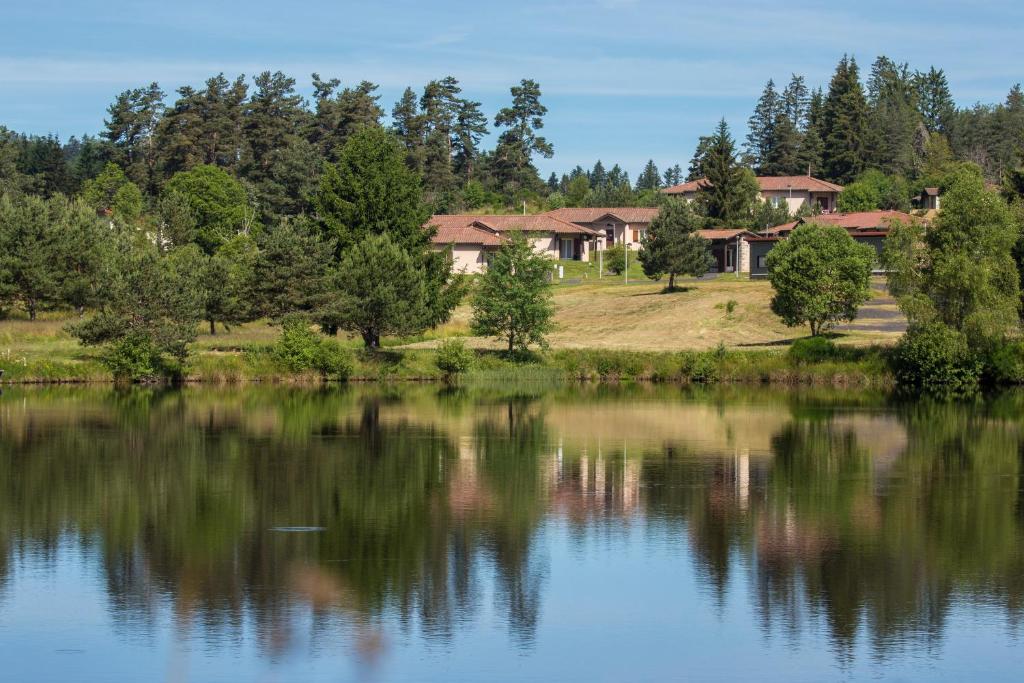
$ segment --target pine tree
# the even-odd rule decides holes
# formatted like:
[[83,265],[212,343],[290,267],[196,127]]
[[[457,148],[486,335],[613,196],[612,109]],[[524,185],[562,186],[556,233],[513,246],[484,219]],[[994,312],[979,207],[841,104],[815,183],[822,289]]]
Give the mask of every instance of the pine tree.
[[784,111],[783,103],[775,88],[774,82],[770,79],[767,83],[748,122],[748,132],[744,152],[744,161],[760,173],[766,165],[777,143],[775,130],[779,113]]
[[859,79],[859,73],[855,59],[844,56],[838,64],[825,100],[822,115],[822,134],[823,144],[822,166],[826,178],[841,184],[853,181],[865,167],[868,117],[867,103]]
[[943,70],[931,67],[928,72],[919,72],[915,74],[918,109],[930,133],[938,133],[949,136],[956,112],[956,108],[949,87],[948,82]]
[[636,187],[637,191],[650,190],[656,190],[661,188],[661,176],[655,163],[652,158],[647,163],[637,180]]
[[[706,152],[703,158],[702,166],[707,182],[701,189],[700,197],[708,216],[725,224],[739,224],[748,219],[751,203],[755,199],[745,181],[745,171],[748,175],[750,169],[746,169],[737,162],[734,142],[726,122],[723,118],[719,123],[715,133],[709,137]],[[753,192],[756,197],[757,187],[755,182]]]
[[668,291],[675,290],[675,278],[680,275],[703,276],[713,263],[709,241],[700,236],[701,220],[686,201],[671,200],[661,208],[658,215],[651,223],[641,243],[639,258],[646,276],[656,279],[664,275],[669,275]]
[[462,180],[467,181],[474,177],[475,164],[480,154],[479,145],[483,137],[488,134],[487,118],[480,109],[482,103],[465,99],[458,101],[458,112],[452,138],[455,172]]
[[338,162],[327,166],[314,200],[317,215],[328,238],[334,240],[339,254],[370,236],[388,232],[394,242],[411,251],[420,251],[428,245],[430,234],[422,227],[431,213],[423,201],[420,178],[405,165],[405,150],[395,136],[381,128],[363,128],[352,135],[340,152]]
[[820,173],[823,150],[822,129],[823,121],[824,97],[820,87],[812,95],[808,106],[806,126],[800,137],[800,144],[797,156],[796,173],[801,174],[813,175]]
[[693,156],[688,167],[686,179],[687,182],[698,180],[705,177],[706,173],[704,166],[704,161],[711,143],[711,136],[700,136]]
[[793,126],[795,130],[802,133],[807,128],[811,95],[803,77],[793,73],[790,82],[784,90],[781,97],[783,113]]
[[683,178],[682,174],[682,170],[679,164],[675,164],[664,172],[664,184],[667,188],[681,183]]
[[123,91],[108,108],[109,119],[105,120],[105,130],[102,136],[112,143],[116,162],[124,168],[130,179],[141,188],[151,190],[156,183],[155,172],[157,161],[155,133],[164,111],[164,93],[155,81],[146,87]]
[[917,90],[907,64],[897,64],[885,56],[879,56],[874,63],[868,81],[869,122],[866,139],[867,164],[890,174],[908,175],[913,172],[915,165],[914,141],[921,114],[917,111]]
[[493,172],[498,185],[508,193],[513,194],[523,189],[535,189],[540,182],[532,160],[535,153],[549,159],[553,154],[553,146],[543,137],[536,134],[543,126],[543,119],[548,109],[540,103],[541,92],[538,84],[534,80],[524,79],[519,85],[511,88],[513,101],[511,106],[501,109],[495,118],[495,126],[505,129],[499,137],[497,147],[494,153]]
[[392,130],[405,148],[407,153],[407,163],[411,170],[421,174],[423,170],[425,153],[424,146],[424,119],[419,110],[418,100],[412,88],[407,87],[401,98],[394,106],[391,114],[393,123]]
[[379,105],[379,95],[374,94],[379,86],[368,81],[363,81],[353,89],[348,87],[338,90],[341,81],[335,78],[324,82],[317,73],[312,73],[312,80],[314,88],[315,113],[313,119],[313,133],[311,141],[318,146],[322,156],[331,161],[335,160],[340,149],[354,132],[365,126],[379,126],[383,111]]

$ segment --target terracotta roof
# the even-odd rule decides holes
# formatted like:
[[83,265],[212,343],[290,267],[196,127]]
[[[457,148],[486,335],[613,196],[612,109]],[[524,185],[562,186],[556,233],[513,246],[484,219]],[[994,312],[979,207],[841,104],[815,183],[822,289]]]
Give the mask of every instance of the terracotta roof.
[[[842,192],[844,187],[811,176],[801,175],[799,176],[761,176],[757,177],[758,184],[761,191],[785,191],[789,190],[821,192]],[[661,190],[667,194],[678,194],[696,192],[702,187],[709,183],[706,179],[702,178],[697,180],[683,183]]]
[[939,196],[939,188],[935,187],[927,187],[923,189],[923,195],[930,196]]
[[431,217],[427,224],[444,228],[474,226],[498,233],[512,231],[537,232],[549,232],[557,234],[572,234],[593,235],[598,233],[590,229],[546,214],[534,215],[436,215]]
[[703,229],[695,233],[710,240],[717,240],[722,239],[727,240],[732,239],[738,235],[745,234],[752,236],[755,234],[745,229]]
[[699,191],[703,187],[711,185],[703,178],[700,179],[689,181],[666,188],[662,189],[661,192],[668,194],[680,194]]
[[592,208],[561,208],[550,211],[545,214],[567,221],[575,223],[594,223],[609,216],[625,223],[650,223],[658,214],[660,209],[645,207],[596,207]]
[[770,228],[763,233],[767,235],[775,235],[790,231],[801,223],[816,223],[828,225],[836,225],[852,231],[858,231],[874,228],[887,228],[892,221],[910,222],[913,218],[910,214],[892,210],[879,210],[864,212],[824,214],[809,217]]
[[485,247],[497,247],[503,242],[503,238],[498,234],[481,226],[471,225],[438,225],[437,230],[431,241],[435,244],[445,245],[454,244],[464,244],[479,245]]

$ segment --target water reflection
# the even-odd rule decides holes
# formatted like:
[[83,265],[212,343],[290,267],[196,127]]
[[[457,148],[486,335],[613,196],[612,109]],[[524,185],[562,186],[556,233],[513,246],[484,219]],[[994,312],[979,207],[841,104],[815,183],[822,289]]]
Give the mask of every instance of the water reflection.
[[[371,670],[414,637],[435,648],[457,648],[456,638],[492,614],[504,625],[506,646],[527,655],[538,647],[552,578],[551,554],[595,541],[625,553],[637,541],[653,559],[661,546],[693,566],[700,593],[726,618],[730,592],[742,591],[766,644],[779,639],[797,646],[809,633],[822,635],[840,666],[851,666],[864,639],[876,661],[939,649],[955,604],[997,607],[1009,632],[1019,627],[1024,589],[1024,471],[1019,396],[967,407],[929,404],[888,405],[881,398],[724,391],[694,396],[663,388],[577,388],[533,395],[395,389],[81,390],[7,391],[0,401],[0,616],[25,562],[59,566],[65,548],[78,548],[100,569],[115,638],[159,639],[166,614],[179,638],[198,636],[211,652],[238,649],[251,639],[262,657],[279,658],[294,650],[343,651]],[[614,603],[614,583],[592,600]]]

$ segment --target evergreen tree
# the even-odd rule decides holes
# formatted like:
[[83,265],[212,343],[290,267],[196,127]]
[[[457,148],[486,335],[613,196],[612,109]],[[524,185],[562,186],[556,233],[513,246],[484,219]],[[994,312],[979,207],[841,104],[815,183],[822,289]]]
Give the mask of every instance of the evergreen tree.
[[473,314],[471,329],[475,335],[498,337],[506,342],[508,352],[520,351],[525,352],[531,343],[546,346],[545,336],[553,327],[554,306],[551,300],[550,263],[547,258],[536,253],[525,236],[517,233],[500,247],[493,257],[487,270],[481,278],[472,304]]
[[[58,267],[61,251],[60,216],[54,215],[54,204],[40,197],[25,195],[14,197],[0,194],[0,300],[4,308],[18,304],[29,314],[30,320],[35,320],[38,312],[57,307],[61,301],[61,273]],[[57,203],[62,203],[63,199],[57,198]]]
[[822,166],[825,177],[840,184],[850,182],[865,168],[868,118],[866,100],[859,79],[858,68],[855,59],[844,56],[838,64],[830,84],[829,91],[823,105],[821,132],[823,143]]
[[777,93],[773,80],[769,79],[748,122],[748,133],[744,153],[744,161],[751,166],[756,172],[761,173],[767,165],[776,144],[776,127],[780,114],[785,115],[784,103]]
[[379,96],[375,94],[378,86],[368,81],[363,81],[353,89],[348,87],[338,90],[340,83],[339,79],[322,80],[316,72],[311,76],[314,89],[315,112],[313,118],[313,133],[311,139],[323,157],[332,161],[336,159],[339,150],[353,133],[364,126],[378,126],[384,113],[379,104]]
[[822,130],[823,122],[824,96],[820,88],[812,94],[807,112],[807,124],[801,135],[796,164],[796,174],[813,175],[821,170],[823,147]]
[[706,173],[704,166],[705,158],[712,141],[712,137],[708,136],[700,136],[697,146],[688,168],[686,179],[687,182],[698,180],[705,177]]
[[392,131],[401,142],[406,151],[407,163],[410,169],[418,173],[423,173],[425,160],[424,137],[424,119],[419,110],[418,100],[412,88],[407,87],[401,98],[394,106],[392,110]]
[[897,64],[885,56],[879,56],[874,63],[868,81],[868,99],[869,111],[867,142],[867,162],[886,173],[907,175],[913,172],[916,164],[915,141],[918,127],[921,120],[917,107],[917,89],[907,64]]
[[638,191],[649,190],[657,190],[661,188],[661,176],[655,163],[652,158],[646,164],[636,183],[636,188]]
[[639,259],[646,277],[657,279],[664,275],[669,275],[668,291],[675,290],[675,278],[680,275],[703,276],[711,267],[713,260],[710,250],[710,242],[700,235],[701,217],[694,213],[687,201],[671,200],[664,204],[656,217],[651,222],[645,235],[642,239]]
[[783,91],[781,98],[781,106],[782,112],[796,131],[801,133],[807,128],[811,95],[803,76],[792,74],[790,82]]
[[708,144],[702,165],[707,183],[701,187],[700,198],[708,216],[725,224],[738,224],[747,220],[752,202],[756,196],[757,186],[755,181],[752,196],[749,183],[745,182],[745,171],[750,172],[737,162],[734,143],[726,122],[722,119],[713,135],[708,138]]
[[379,348],[381,337],[388,335],[411,335],[420,333],[437,323],[431,301],[434,291],[419,259],[385,232],[369,236],[347,250],[333,276],[330,302],[318,316],[326,328],[347,330],[360,334],[367,348]]
[[105,122],[103,137],[111,143],[115,155],[114,159],[126,172],[129,178],[140,188],[151,192],[156,180],[155,173],[158,158],[155,142],[155,134],[165,108],[164,95],[158,84],[154,82],[147,87],[123,91],[108,108],[109,117]]
[[495,126],[506,129],[499,136],[492,169],[497,183],[507,194],[514,194],[519,191],[534,189],[540,182],[532,160],[535,153],[549,159],[553,154],[553,146],[536,132],[543,127],[543,119],[548,109],[540,103],[541,92],[538,84],[534,80],[524,79],[519,85],[511,88],[513,100],[511,106],[501,109],[495,118]]
[[363,128],[352,135],[339,154],[338,162],[327,166],[313,202],[326,236],[334,241],[339,254],[373,234],[390,233],[392,241],[409,250],[422,250],[429,244],[429,233],[422,228],[431,213],[423,201],[420,178],[405,165],[405,150],[393,134],[380,128]]
[[[300,133],[309,127],[310,117],[304,106],[303,98],[295,92],[295,80],[280,72],[268,72],[260,74],[253,79],[256,88],[247,105],[244,128],[248,156],[243,165],[243,175],[254,184],[261,197],[282,194],[275,188],[281,157],[280,151],[295,145],[300,137]],[[285,214],[284,208],[264,201],[261,206],[265,220]]]
[[679,164],[675,164],[664,172],[664,187],[671,187],[683,182],[682,170]]
[[931,66],[928,72],[919,72],[915,74],[915,78],[917,90],[917,103],[919,111],[930,133],[937,133],[948,136],[953,125],[956,109],[944,71]]
[[321,310],[328,300],[330,266],[334,257],[335,247],[333,241],[322,239],[321,232],[308,218],[286,219],[262,232],[257,238],[258,256],[253,265],[252,294],[260,315],[279,321],[288,314],[299,313],[312,314]]
[[480,109],[481,103],[462,98],[458,103],[458,113],[453,134],[452,144],[454,153],[454,165],[456,175],[465,180],[473,179],[476,161],[481,154],[479,145],[483,137],[488,134],[487,118]]

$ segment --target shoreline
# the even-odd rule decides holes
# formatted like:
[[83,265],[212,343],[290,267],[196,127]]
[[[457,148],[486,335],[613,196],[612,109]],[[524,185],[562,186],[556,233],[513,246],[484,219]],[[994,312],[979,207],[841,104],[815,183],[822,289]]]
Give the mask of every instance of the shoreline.
[[[466,372],[450,377],[436,367],[434,349],[387,348],[374,352],[353,352],[353,368],[348,378],[324,377],[314,371],[293,372],[282,367],[262,348],[229,353],[201,353],[191,358],[184,376],[176,380],[160,379],[140,382],[144,384],[320,384],[429,383],[476,384],[538,383],[560,384],[577,383],[612,384],[627,382],[662,384],[713,384],[887,388],[894,386],[894,379],[885,361],[883,347],[844,348],[845,359],[814,362],[795,361],[784,349],[722,349],[698,351],[632,351],[597,349],[560,349],[534,353],[524,360],[513,360],[493,351],[474,351],[474,365]],[[83,384],[116,384],[112,374],[95,358],[69,358],[26,361],[0,360],[4,373],[0,386]]]

